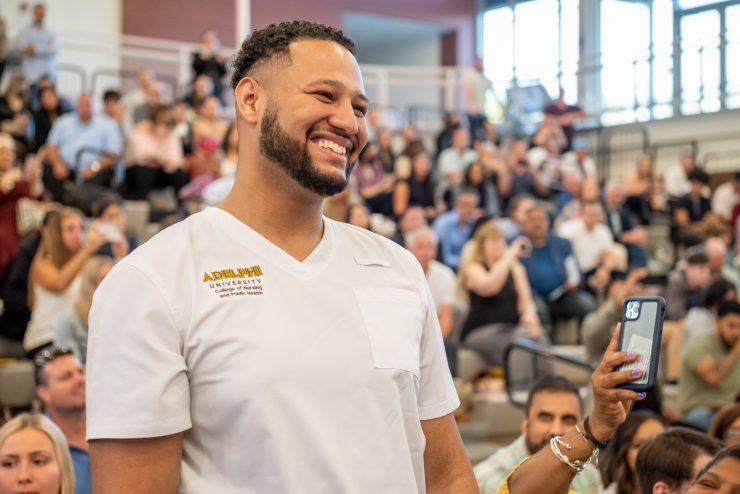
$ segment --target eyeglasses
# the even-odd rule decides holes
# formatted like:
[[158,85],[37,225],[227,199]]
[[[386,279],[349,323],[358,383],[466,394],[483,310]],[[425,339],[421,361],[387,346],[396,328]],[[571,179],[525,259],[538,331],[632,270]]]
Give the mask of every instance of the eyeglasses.
[[41,368],[47,363],[59,357],[67,355],[73,355],[74,353],[71,349],[65,346],[61,346],[57,347],[48,347],[38,352],[34,358],[34,364],[37,369]]

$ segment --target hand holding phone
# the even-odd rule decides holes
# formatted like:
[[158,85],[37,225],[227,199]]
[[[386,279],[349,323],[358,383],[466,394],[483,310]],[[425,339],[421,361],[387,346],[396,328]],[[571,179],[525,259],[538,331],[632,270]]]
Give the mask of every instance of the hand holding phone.
[[114,242],[120,239],[122,235],[120,230],[116,224],[105,222],[99,222],[97,225],[98,230],[102,233],[105,239],[109,242]]
[[640,379],[620,385],[621,388],[639,391],[651,391],[654,387],[657,379],[664,312],[665,312],[665,300],[661,297],[647,296],[625,298],[622,308],[622,326],[619,344],[618,348],[620,352],[631,352],[639,356],[635,362],[622,365],[617,370],[626,371],[639,369],[642,373]]

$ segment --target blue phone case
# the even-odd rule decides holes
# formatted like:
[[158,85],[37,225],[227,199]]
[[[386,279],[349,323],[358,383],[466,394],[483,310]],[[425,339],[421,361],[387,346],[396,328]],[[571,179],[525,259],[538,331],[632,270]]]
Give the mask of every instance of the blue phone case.
[[[653,391],[656,382],[659,362],[665,304],[665,300],[661,297],[655,296],[640,296],[627,298],[623,303],[622,310],[622,321],[619,345],[618,349],[625,352],[632,351],[639,354],[641,358],[637,363],[618,366],[620,370],[629,370],[635,368],[641,368],[644,372],[640,380],[622,384],[616,387],[641,392]],[[645,354],[649,351],[649,355]]]

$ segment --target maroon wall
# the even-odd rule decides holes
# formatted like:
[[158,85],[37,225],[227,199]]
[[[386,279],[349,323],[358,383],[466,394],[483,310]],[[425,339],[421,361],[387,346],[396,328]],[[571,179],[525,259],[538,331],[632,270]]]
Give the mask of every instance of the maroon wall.
[[[252,29],[258,29],[278,21],[301,18],[320,22],[342,28],[342,15],[348,11],[419,20],[445,25],[455,32],[454,37],[444,36],[443,41],[446,46],[444,64],[472,64],[475,46],[475,0],[324,0],[319,3],[302,0],[251,0],[251,13]],[[123,33],[127,34],[193,42],[198,42],[201,32],[207,29],[216,29],[223,46],[233,46],[235,34],[235,0],[151,0],[123,0]]]
[[209,0],[205,2],[201,0],[124,0],[122,4],[123,34],[135,35],[198,43],[202,32],[208,29],[212,29],[216,31],[222,44],[226,46],[233,46],[235,37],[235,0]]

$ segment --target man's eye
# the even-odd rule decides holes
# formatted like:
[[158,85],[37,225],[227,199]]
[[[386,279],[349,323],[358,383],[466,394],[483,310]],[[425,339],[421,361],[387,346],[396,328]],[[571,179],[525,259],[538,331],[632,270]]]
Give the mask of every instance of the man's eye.
[[326,92],[316,92],[315,95],[321,97],[319,98],[330,100],[332,99],[332,95],[330,93]]
[[363,116],[366,116],[367,110],[366,108],[359,106],[354,106],[354,110]]

